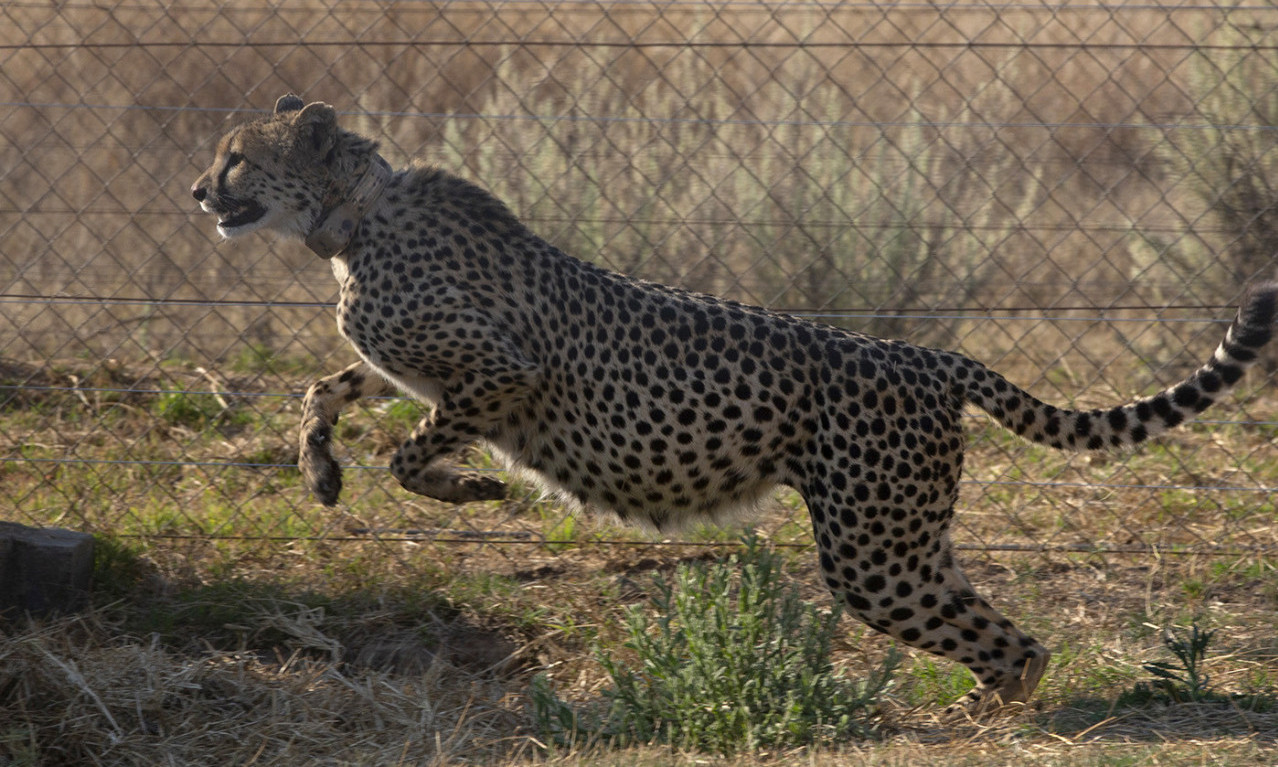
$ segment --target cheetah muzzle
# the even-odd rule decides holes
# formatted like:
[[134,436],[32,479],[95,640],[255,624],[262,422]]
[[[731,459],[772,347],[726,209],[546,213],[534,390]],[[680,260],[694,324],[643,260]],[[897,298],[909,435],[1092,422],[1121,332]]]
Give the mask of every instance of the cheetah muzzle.
[[361,361],[310,386],[303,404],[299,464],[306,481],[324,504],[336,504],[342,484],[332,450],[333,427],[342,408],[355,399],[401,390],[435,405],[393,456],[390,472],[410,491],[453,503],[501,498],[506,487],[493,477],[451,470],[443,459],[478,440],[573,503],[614,512],[622,519],[663,530],[751,503],[780,483],[796,489],[807,502],[819,551],[820,572],[833,595],[873,629],[969,667],[978,682],[963,703],[976,712],[1028,699],[1047,665],[1048,652],[975,593],[951,555],[950,528],[963,459],[962,407],[972,403],[1027,440],[1065,450],[1105,450],[1138,444],[1196,415],[1230,390],[1272,335],[1278,284],[1254,285],[1212,357],[1184,381],[1156,395],[1112,408],[1073,411],[1044,404],[986,367],[959,354],[861,335],[739,304],[628,278],[569,257],[531,232],[490,194],[443,171],[422,166],[391,172],[370,192],[366,180],[379,157],[374,142],[339,127],[333,108],[286,95],[270,117],[236,127],[219,141],[214,162],[191,189],[227,237],[261,228],[308,241],[340,205],[362,200],[335,244],[330,266],[341,286],[336,321]]

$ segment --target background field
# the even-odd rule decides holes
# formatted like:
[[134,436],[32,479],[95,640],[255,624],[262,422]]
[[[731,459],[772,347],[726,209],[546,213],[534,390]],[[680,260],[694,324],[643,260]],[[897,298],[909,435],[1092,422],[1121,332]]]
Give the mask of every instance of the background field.
[[[350,749],[335,731],[360,733],[370,762],[495,758],[536,753],[521,703],[529,672],[541,668],[585,699],[600,688],[587,638],[616,639],[620,606],[641,600],[646,574],[732,548],[736,534],[697,529],[665,542],[567,515],[526,487],[509,503],[449,507],[401,492],[382,467],[421,411],[405,400],[376,400],[342,420],[348,489],[336,513],[307,499],[294,471],[296,414],[307,382],[354,359],[332,326],[333,278],[304,248],[263,239],[221,243],[187,192],[220,133],[291,91],[335,104],[347,124],[378,138],[393,165],[420,156],[488,186],[545,237],[573,254],[640,276],[805,315],[814,320],[966,352],[1055,404],[1109,404],[1175,382],[1210,354],[1246,281],[1274,274],[1278,16],[1269,6],[724,2],[168,3],[6,3],[0,20],[0,519],[89,530],[105,541],[102,599],[88,619],[35,632],[12,630],[0,666],[0,758],[58,764],[66,749],[139,743],[136,759],[192,759],[177,742],[238,744],[245,762],[291,759],[272,734],[246,738],[248,700],[287,700],[279,732]],[[866,764],[983,758],[981,751],[1167,764],[1221,753],[1249,761],[1278,731],[1251,713],[1229,721],[1148,711],[1106,717],[1161,652],[1160,628],[1195,621],[1220,628],[1215,682],[1229,693],[1273,690],[1278,406],[1271,355],[1235,399],[1135,455],[1066,457],[1021,443],[974,414],[957,536],[980,588],[1062,657],[1037,708],[1008,729],[954,734],[907,710],[958,695],[963,677],[918,657],[907,663],[890,745],[865,752]],[[756,524],[791,556],[794,577],[818,603],[805,513],[797,497],[779,492]],[[184,713],[159,729],[129,716],[129,668],[156,669],[146,688]],[[852,625],[840,661],[856,668],[886,647]],[[49,723],[94,690],[75,738]],[[363,724],[349,709],[392,687],[403,692]],[[1106,744],[1077,752],[1060,745],[1099,723]],[[76,666],[86,684],[57,692],[68,677],[50,657]]]

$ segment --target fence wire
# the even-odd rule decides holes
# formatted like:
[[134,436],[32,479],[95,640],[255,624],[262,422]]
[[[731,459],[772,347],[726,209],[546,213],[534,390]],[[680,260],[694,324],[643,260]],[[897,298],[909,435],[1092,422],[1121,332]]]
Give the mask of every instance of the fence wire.
[[[336,513],[307,498],[293,463],[300,396],[310,381],[354,359],[333,325],[334,280],[304,248],[259,237],[222,243],[187,192],[226,127],[267,110],[286,91],[335,104],[347,125],[376,138],[394,165],[421,157],[488,186],[543,236],[570,253],[630,274],[807,316],[815,321],[961,351],[994,367],[1048,402],[1091,406],[1116,403],[1174,382],[1210,355],[1246,282],[1273,275],[1278,244],[1278,47],[1272,43],[1278,10],[1268,5],[1184,4],[823,2],[728,0],[466,0],[406,2],[125,2],[0,5],[0,502],[3,519],[161,541],[434,545],[481,548],[715,544],[723,534],[695,529],[662,543],[574,516],[520,484],[510,502],[453,507],[403,493],[383,467],[422,411],[405,399],[372,400],[341,422],[348,488]],[[966,550],[1250,554],[1278,552],[1275,366],[1271,356],[1235,399],[1141,453],[1066,457],[1020,442],[975,414],[956,538]],[[782,491],[763,510],[758,525],[786,546],[811,542],[801,501]],[[462,457],[481,470],[498,470],[479,452]]]

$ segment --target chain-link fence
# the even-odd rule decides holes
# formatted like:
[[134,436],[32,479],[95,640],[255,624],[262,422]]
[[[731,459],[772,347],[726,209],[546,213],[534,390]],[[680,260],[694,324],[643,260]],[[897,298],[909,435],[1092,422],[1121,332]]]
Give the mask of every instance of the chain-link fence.
[[[1278,10],[1268,5],[621,0],[222,3],[60,2],[0,6],[0,506],[6,519],[165,541],[332,541],[426,541],[551,547],[636,539],[574,518],[524,488],[508,503],[450,507],[403,493],[382,467],[421,412],[407,400],[378,400],[342,420],[348,488],[337,513],[307,497],[293,468],[299,399],[308,382],[355,359],[333,327],[334,279],[304,247],[257,237],[222,243],[187,191],[227,127],[267,109],[286,91],[335,104],[346,125],[376,137],[395,166],[419,156],[490,187],[539,233],[568,252],[632,274],[808,316],[813,320],[966,352],[1048,401],[1092,406],[1119,402],[1177,380],[1212,352],[1245,282],[1275,271],[1278,165]],[[1278,546],[1278,458],[1272,446],[1278,414],[1271,363],[1249,378],[1242,396],[1207,413],[1207,419],[1131,456],[1063,456],[1025,444],[974,416],[957,540],[983,550],[1265,551]],[[774,537],[802,543],[807,529],[800,501],[780,493],[759,521]]]

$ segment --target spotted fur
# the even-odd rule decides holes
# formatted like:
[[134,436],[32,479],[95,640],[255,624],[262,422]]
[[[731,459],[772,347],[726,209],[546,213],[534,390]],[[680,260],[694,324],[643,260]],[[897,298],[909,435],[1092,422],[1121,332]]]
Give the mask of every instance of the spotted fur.
[[[418,165],[395,173],[331,266],[341,286],[337,323],[361,361],[311,386],[304,403],[300,468],[322,503],[334,504],[340,492],[340,469],[331,452],[332,426],[348,402],[395,387],[436,405],[394,455],[390,471],[407,490],[450,502],[500,498],[506,488],[494,477],[455,471],[441,459],[480,440],[569,499],[660,530],[752,503],[779,483],[799,490],[809,507],[824,582],[858,619],[908,644],[966,665],[978,681],[965,703],[973,707],[1027,700],[1044,670],[1049,652],[976,595],[951,555],[950,527],[965,451],[960,416],[965,403],[980,407],[1025,439],[1066,450],[1102,450],[1136,445],[1192,417],[1229,391],[1271,337],[1278,285],[1251,288],[1216,354],[1185,381],[1156,395],[1108,409],[1066,410],[1044,404],[986,367],[959,354],[854,333],[739,304],[632,279],[569,257],[531,232],[489,193],[443,171]],[[375,144],[338,127],[333,109],[288,96],[271,117],[239,126],[220,141],[215,161],[191,190],[228,237],[261,228],[303,238],[374,160]]]

